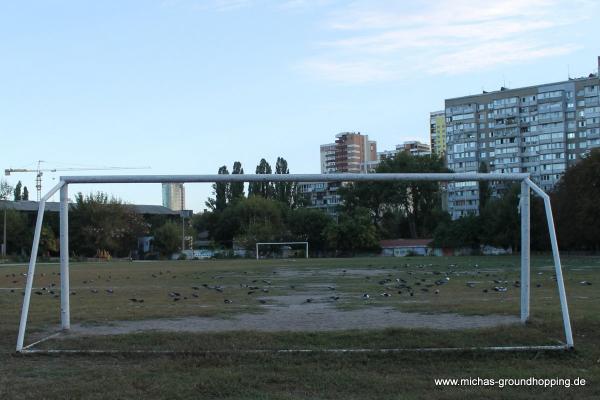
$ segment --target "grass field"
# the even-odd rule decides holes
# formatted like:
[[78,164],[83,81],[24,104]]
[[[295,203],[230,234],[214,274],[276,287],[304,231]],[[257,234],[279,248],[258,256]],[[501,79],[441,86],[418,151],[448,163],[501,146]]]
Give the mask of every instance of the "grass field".
[[[361,399],[462,398],[469,395],[478,398],[596,398],[600,398],[600,257],[565,257],[563,263],[576,347],[575,352],[505,353],[295,353],[287,354],[239,352],[257,349],[393,348],[557,344],[564,336],[551,258],[545,255],[532,257],[532,321],[525,326],[518,324],[461,329],[462,320],[477,320],[481,316],[503,319],[519,315],[519,257],[496,257],[373,258],[257,261],[249,260],[85,263],[71,265],[71,318],[75,333],[41,343],[38,348],[56,349],[173,350],[189,353],[173,355],[114,354],[110,355],[14,355],[14,351],[23,291],[25,266],[0,266],[0,399],[23,398],[128,398]],[[60,307],[58,265],[39,265],[36,275],[26,343],[45,336],[58,328]],[[434,378],[533,378],[585,378],[588,384],[581,387],[435,387]],[[315,332],[310,330],[289,331],[287,325],[269,317],[274,310],[301,314],[310,329],[313,316],[319,326],[340,325],[343,330]],[[202,332],[204,322],[248,323],[263,318],[265,331]],[[199,332],[136,331],[145,327],[176,325],[164,320],[176,317],[181,325],[194,320]],[[371,316],[383,313],[391,325],[383,330]],[[417,314],[422,318],[408,328],[402,324],[404,316]],[[123,326],[134,327],[132,332],[112,336]],[[420,321],[431,321],[437,329],[418,327]],[[507,291],[497,292],[493,287],[507,287]],[[349,322],[343,315],[356,315]]]

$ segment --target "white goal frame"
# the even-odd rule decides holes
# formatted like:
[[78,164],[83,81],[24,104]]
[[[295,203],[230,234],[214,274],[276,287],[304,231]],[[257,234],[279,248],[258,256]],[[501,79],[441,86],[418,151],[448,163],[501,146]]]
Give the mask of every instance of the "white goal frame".
[[307,241],[301,242],[303,241],[298,241],[294,242],[257,242],[255,248],[256,246],[256,259],[259,260],[259,245],[293,245],[304,244],[305,246],[305,258],[309,258],[308,252],[309,250],[309,242]]
[[[574,345],[569,313],[556,234],[549,196],[531,180],[528,173],[386,173],[364,174],[343,173],[339,174],[296,174],[180,175],[67,176],[60,177],[60,182],[40,199],[34,234],[17,340],[16,351],[22,353],[37,352],[29,349],[40,341],[24,347],[25,334],[45,207],[46,201],[60,189],[60,257],[61,303],[60,310],[62,330],[70,330],[70,308],[68,212],[68,185],[84,184],[153,183],[278,182],[346,182],[419,181],[464,182],[477,181],[516,181],[521,183],[520,203],[519,208],[521,216],[521,269],[520,292],[520,318],[522,323],[526,323],[530,317],[530,190],[543,197],[551,244],[565,335],[565,344],[554,346],[521,346],[470,348],[462,348],[462,350],[487,350],[494,351],[509,350],[559,350],[572,349]],[[424,351],[459,350],[459,348],[443,349],[420,349]]]

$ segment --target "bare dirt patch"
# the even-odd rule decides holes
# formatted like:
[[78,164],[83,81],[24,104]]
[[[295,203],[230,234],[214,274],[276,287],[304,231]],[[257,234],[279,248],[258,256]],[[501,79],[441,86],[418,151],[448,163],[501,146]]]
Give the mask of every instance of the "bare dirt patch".
[[482,316],[468,316],[450,313],[436,314],[429,314],[401,312],[390,307],[372,307],[353,310],[339,310],[328,296],[301,293],[292,295],[264,297],[269,303],[262,305],[263,313],[243,313],[226,318],[212,317],[188,317],[172,319],[156,319],[136,321],[114,321],[108,326],[99,325],[89,326],[78,324],[72,326],[70,335],[105,335],[124,334],[147,331],[194,332],[257,331],[268,332],[287,331],[300,332],[350,330],[373,330],[389,328],[423,328],[449,330],[481,328],[518,323],[519,319],[515,316],[492,315]]

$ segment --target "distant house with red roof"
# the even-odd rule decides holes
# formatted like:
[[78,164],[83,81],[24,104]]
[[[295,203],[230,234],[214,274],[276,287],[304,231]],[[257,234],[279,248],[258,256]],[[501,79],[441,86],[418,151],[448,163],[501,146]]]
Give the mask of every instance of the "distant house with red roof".
[[434,239],[391,239],[389,240],[380,240],[380,246],[382,250],[381,256],[392,256],[399,257],[413,255],[419,255],[424,256],[429,255],[433,255],[433,248],[430,246]]

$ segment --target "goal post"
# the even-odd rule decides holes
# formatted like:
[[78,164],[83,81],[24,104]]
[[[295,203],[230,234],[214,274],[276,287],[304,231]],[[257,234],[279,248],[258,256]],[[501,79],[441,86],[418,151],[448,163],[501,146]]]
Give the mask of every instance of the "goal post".
[[[16,352],[26,352],[31,345],[24,347],[24,341],[27,321],[46,201],[55,193],[60,190],[60,232],[61,326],[64,331],[70,329],[69,277],[68,190],[69,185],[82,184],[179,183],[288,182],[348,182],[423,181],[458,182],[481,181],[512,181],[521,183],[521,192],[519,209],[521,216],[521,257],[520,318],[524,324],[530,317],[530,191],[532,190],[543,199],[545,208],[560,302],[566,344],[562,346],[545,346],[549,349],[564,348],[570,349],[574,347],[569,313],[556,234],[549,196],[529,178],[528,173],[381,173],[371,174],[337,173],[335,174],[294,174],[178,175],[139,175],[65,176],[60,178],[60,182],[45,195],[39,202],[31,254],[28,269],[16,348]],[[512,350],[514,347],[493,347],[486,350]],[[538,348],[541,346],[525,346],[520,350]]]
[[309,257],[308,250],[309,252],[309,244],[308,240],[303,242],[299,241],[297,242],[257,242],[255,247],[256,249],[256,259],[259,260],[259,250],[260,246],[266,245],[273,246],[296,245],[304,245],[305,249],[305,256],[304,258],[308,259]]

